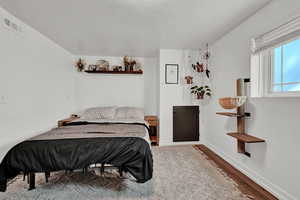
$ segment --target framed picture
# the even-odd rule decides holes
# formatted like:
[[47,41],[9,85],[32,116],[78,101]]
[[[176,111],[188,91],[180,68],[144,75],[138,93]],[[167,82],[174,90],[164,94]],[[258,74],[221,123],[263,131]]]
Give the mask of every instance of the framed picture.
[[168,84],[178,84],[178,77],[179,73],[178,71],[179,69],[179,65],[177,64],[166,64],[165,67],[165,83]]

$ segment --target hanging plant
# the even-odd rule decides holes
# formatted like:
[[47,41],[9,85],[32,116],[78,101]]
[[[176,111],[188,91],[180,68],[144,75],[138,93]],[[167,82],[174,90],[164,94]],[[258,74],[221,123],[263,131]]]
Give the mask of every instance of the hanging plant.
[[80,59],[76,62],[75,66],[79,72],[82,72],[84,70],[86,63],[83,59],[79,58]]
[[211,73],[209,69],[208,70],[208,66],[205,71],[206,75],[209,80],[210,76],[210,72]]
[[206,50],[204,54],[203,53],[203,57],[205,60],[209,60],[209,59],[211,55],[210,50],[209,52],[208,42],[206,45]]
[[201,65],[198,61],[197,63],[192,65],[193,69],[198,72],[204,72],[204,65],[202,62]]
[[193,84],[193,77],[191,76],[186,76],[185,79],[188,85],[189,84]]
[[193,86],[191,89],[191,93],[195,95],[196,95],[197,99],[202,100],[200,99],[204,99],[205,96],[211,97],[212,93],[211,95],[211,88],[210,90],[209,86],[205,85],[206,86]]
[[211,55],[211,52],[210,54],[208,43],[206,46],[207,48],[205,53],[204,54],[204,59],[207,61],[206,66],[205,72],[208,79],[210,78],[210,70],[208,69],[208,65],[209,61],[208,61]]

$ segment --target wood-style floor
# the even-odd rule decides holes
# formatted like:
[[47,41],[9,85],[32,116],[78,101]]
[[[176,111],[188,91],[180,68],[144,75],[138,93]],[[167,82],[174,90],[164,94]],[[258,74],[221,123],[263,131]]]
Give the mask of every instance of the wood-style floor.
[[220,168],[232,179],[236,182],[240,191],[246,195],[250,198],[256,200],[278,200],[278,198],[277,198],[269,192],[253,181],[248,177],[235,168],[230,164],[204,145],[195,145],[194,147],[199,150],[206,155],[208,160],[210,160]]

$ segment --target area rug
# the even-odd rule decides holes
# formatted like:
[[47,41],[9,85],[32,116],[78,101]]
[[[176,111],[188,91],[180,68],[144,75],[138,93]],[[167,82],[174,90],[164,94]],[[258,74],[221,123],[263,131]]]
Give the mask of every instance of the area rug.
[[10,182],[7,192],[0,194],[0,199],[15,200],[21,199],[24,200],[58,200],[62,199],[67,200],[146,200],[250,200],[246,196],[242,194],[232,180],[224,175],[218,168],[207,160],[203,154],[191,146],[173,146],[171,147],[153,147],[154,169],[153,179],[143,184],[136,183],[129,174],[125,174],[123,178],[120,178],[117,172],[113,169],[107,170],[103,177],[96,172],[98,171],[90,170],[86,175],[81,172],[76,172],[68,174],[61,172],[52,173],[48,183],[45,182],[43,173],[37,176],[36,189],[31,191],[27,190],[28,186],[21,175]]

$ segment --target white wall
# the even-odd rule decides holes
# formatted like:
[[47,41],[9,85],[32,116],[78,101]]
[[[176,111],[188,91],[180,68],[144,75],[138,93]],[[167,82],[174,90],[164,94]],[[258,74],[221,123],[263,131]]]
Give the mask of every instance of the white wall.
[[[144,107],[146,115],[154,115],[157,113],[156,108],[156,88],[157,80],[156,82],[157,58],[149,58],[139,57],[141,58],[136,58],[142,65],[144,71],[143,75],[115,74],[112,75],[108,74],[97,74],[77,73],[76,78],[76,98],[77,106],[80,110],[84,108],[95,106],[110,106],[114,105],[125,106],[131,106]],[[109,61],[110,66],[117,65],[123,65],[123,57],[94,56],[80,56],[85,59],[88,64],[95,64],[97,60],[103,59]],[[79,58],[77,55],[75,59]]]
[[300,0],[285,0],[283,1],[273,1],[267,6],[215,43],[212,48],[212,67],[211,67],[213,78],[213,98],[203,114],[205,130],[202,138],[208,146],[217,152],[228,161],[244,172],[256,181],[264,186],[281,199],[300,199],[300,171],[300,158],[298,154],[300,137],[299,131],[300,107],[300,98],[251,99],[247,105],[247,111],[251,112],[252,116],[247,122],[247,132],[255,136],[265,139],[267,143],[253,144],[246,145],[247,150],[252,154],[251,158],[238,154],[235,140],[225,134],[236,129],[235,119],[218,116],[215,113],[222,110],[218,103],[218,98],[222,97],[235,95],[235,80],[239,78],[246,78],[250,76],[250,38],[268,31],[277,26],[286,22],[300,13]]
[[157,76],[158,71],[157,73],[159,67],[158,58],[144,58],[144,69],[143,67],[144,73],[144,104],[145,114],[148,115],[156,115],[158,114],[157,109],[157,105],[158,103],[157,99],[158,93],[157,89],[159,84],[158,82],[159,80],[159,76]]
[[[74,68],[72,68],[72,55],[39,33],[12,16],[0,7],[0,70],[0,120],[1,124],[0,129],[0,160],[3,157],[7,150],[18,142],[22,140],[37,134],[41,131],[46,130],[55,125],[56,121],[69,115],[75,109],[74,100]],[[3,23],[3,18],[8,18],[15,23],[22,27],[22,33],[18,33],[6,28]]]
[[[185,73],[187,65],[186,62],[186,50],[174,49],[160,49],[160,66],[159,70],[160,74],[159,87],[160,85],[159,92],[159,108],[160,130],[160,145],[188,144],[195,142],[187,142],[177,143],[179,142],[173,143],[173,106],[184,106],[195,105],[191,97],[189,86],[185,85],[184,82]],[[179,64],[179,84],[165,84],[165,64]]]

